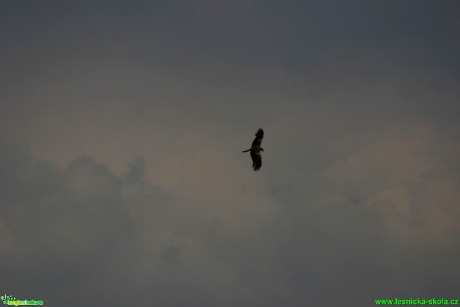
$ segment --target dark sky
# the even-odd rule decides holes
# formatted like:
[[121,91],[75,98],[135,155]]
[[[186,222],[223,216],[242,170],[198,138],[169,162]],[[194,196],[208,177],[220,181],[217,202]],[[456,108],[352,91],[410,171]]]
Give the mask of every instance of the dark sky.
[[[213,1],[209,0],[127,1],[4,1],[0,1],[0,291],[20,299],[41,299],[48,306],[372,306],[377,298],[460,298],[460,56],[460,3],[456,1]],[[258,173],[253,172],[249,155],[240,152],[249,146],[258,127],[265,129],[263,165]]]

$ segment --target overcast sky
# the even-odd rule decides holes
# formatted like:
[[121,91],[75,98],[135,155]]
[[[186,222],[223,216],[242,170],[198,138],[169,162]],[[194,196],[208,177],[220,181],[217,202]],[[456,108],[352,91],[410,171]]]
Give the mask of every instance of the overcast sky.
[[[372,306],[377,298],[460,298],[460,38],[460,1],[261,1],[257,0],[67,1],[0,1],[0,7],[0,292],[21,299],[42,299],[46,306]],[[262,170],[253,172],[249,154],[240,153],[250,145],[258,128],[265,130]]]

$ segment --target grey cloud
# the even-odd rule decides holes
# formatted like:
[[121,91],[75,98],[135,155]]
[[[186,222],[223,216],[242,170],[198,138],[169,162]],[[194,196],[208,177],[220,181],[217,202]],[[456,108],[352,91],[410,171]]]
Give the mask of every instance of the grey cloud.
[[[129,265],[128,259],[136,259],[138,250],[134,238],[134,228],[121,196],[121,185],[118,179],[103,165],[96,162],[90,157],[77,158],[63,172],[49,162],[32,160],[30,156],[24,154],[25,149],[8,142],[2,144],[2,162],[8,162],[3,169],[6,176],[2,181],[1,189],[2,201],[1,205],[3,230],[2,235],[1,256],[3,265],[1,276],[8,276],[8,285],[1,291],[9,291],[18,295],[34,297],[49,297],[48,303],[52,305],[63,303],[67,298],[62,295],[72,287],[81,287],[91,280],[100,278],[109,272],[123,272],[122,264]],[[61,288],[63,292],[53,294],[48,290]],[[119,273],[114,273],[115,278],[121,278]],[[80,300],[75,296],[75,305]]]
[[[329,170],[320,168],[293,187],[290,192],[279,188],[275,198],[249,193],[243,198],[233,199],[231,192],[223,199],[206,196],[198,184],[195,191],[183,190],[170,195],[152,184],[145,176],[146,162],[140,156],[128,165],[128,170],[120,176],[116,175],[105,165],[88,156],[77,157],[62,170],[50,162],[34,159],[24,146],[16,146],[11,142],[3,142],[2,158],[8,180],[2,179],[1,258],[8,266],[2,268],[1,275],[9,276],[6,290],[19,295],[42,298],[52,306],[71,300],[71,306],[89,302],[93,305],[109,302],[115,306],[121,306],[135,300],[140,303],[152,302],[168,306],[190,305],[259,306],[287,304],[301,306],[307,303],[329,306],[341,303],[367,305],[375,298],[396,296],[400,297],[441,296],[450,297],[455,294],[458,277],[453,261],[460,253],[458,243],[427,238],[426,244],[401,240],[398,233],[388,232],[388,213],[377,206],[370,206],[362,199],[329,197],[342,190],[340,182],[324,187],[321,182],[327,179],[316,175]],[[429,186],[436,187],[435,180],[448,180],[451,193],[447,198],[455,202],[458,184],[455,178],[433,168],[419,190],[414,190],[415,201],[426,202],[416,210],[432,209],[441,214],[458,215],[452,202],[440,207],[433,203],[443,199],[441,194],[430,194]],[[351,151],[349,159],[361,155],[373,143],[363,145],[361,152]],[[363,185],[363,195],[369,199],[376,191]],[[455,224],[449,224],[449,232],[445,238],[459,231]],[[305,184],[311,184],[310,193],[298,195]],[[355,171],[366,172],[367,164],[357,165]],[[22,193],[5,193],[13,187]],[[420,150],[416,145],[408,153]],[[254,187],[258,193],[265,186]],[[444,287],[437,286],[442,277]],[[249,203],[243,203],[247,197],[253,200]],[[201,178],[206,179],[208,175],[202,172]],[[239,207],[241,202],[250,208]],[[447,143],[455,139],[447,137]]]
[[[370,306],[374,298],[457,296],[459,275],[458,212],[459,194],[458,55],[458,11],[453,3],[342,3],[231,1],[217,5],[211,1],[97,2],[59,3],[44,1],[33,3],[3,1],[0,10],[1,65],[0,118],[0,139],[11,137],[0,144],[0,258],[3,290],[22,298],[43,298],[48,306],[123,306],[137,304],[169,306],[335,306],[339,305]],[[259,126],[265,129],[263,168],[258,175],[251,171],[249,158],[241,154]]]

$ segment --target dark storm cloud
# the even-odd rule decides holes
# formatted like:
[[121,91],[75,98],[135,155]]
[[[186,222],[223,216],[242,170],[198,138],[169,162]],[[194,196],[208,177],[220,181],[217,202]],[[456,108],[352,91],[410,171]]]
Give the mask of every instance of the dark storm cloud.
[[[374,69],[383,69],[388,65],[396,65],[412,69],[434,73],[438,76],[447,73],[458,77],[458,68],[460,64],[456,52],[460,47],[458,41],[453,39],[458,32],[459,5],[455,2],[434,3],[430,1],[409,1],[404,3],[355,1],[351,2],[332,1],[327,4],[316,2],[294,1],[281,5],[277,1],[259,2],[255,12],[269,30],[275,46],[285,51],[291,69],[298,71],[312,71],[323,70],[328,60],[334,61],[334,68],[338,69],[359,64],[369,65]],[[328,73],[341,72],[337,70]]]
[[[460,33],[459,28],[460,10],[456,2],[435,3],[428,1],[410,1],[405,3],[356,1],[350,2],[333,1],[326,4],[308,1],[291,1],[282,5],[275,1],[257,2],[253,15],[263,24],[272,46],[280,52],[280,58],[287,68],[297,89],[307,94],[303,101],[319,100],[331,113],[338,109],[344,112],[362,112],[363,117],[387,119],[392,116],[423,118],[427,117],[455,121],[460,112],[458,105],[452,97],[458,97],[457,85],[459,77],[460,60],[457,55],[460,49],[460,44],[456,38]],[[433,96],[427,93],[422,96],[417,95],[428,88],[432,89]],[[343,89],[338,92],[336,87]],[[396,98],[392,95],[397,92]]]

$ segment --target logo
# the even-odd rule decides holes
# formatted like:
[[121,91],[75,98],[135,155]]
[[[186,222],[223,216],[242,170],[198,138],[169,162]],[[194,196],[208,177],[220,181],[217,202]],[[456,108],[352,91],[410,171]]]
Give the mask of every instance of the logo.
[[16,306],[35,305],[43,305],[43,301],[41,300],[17,300],[14,296],[5,294],[5,295],[0,296],[0,298],[4,305]]

